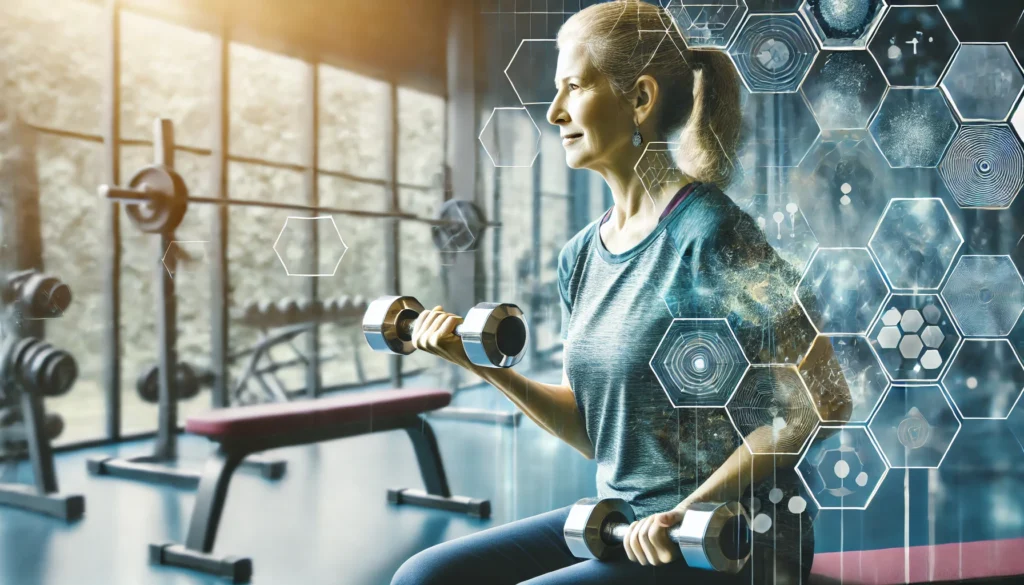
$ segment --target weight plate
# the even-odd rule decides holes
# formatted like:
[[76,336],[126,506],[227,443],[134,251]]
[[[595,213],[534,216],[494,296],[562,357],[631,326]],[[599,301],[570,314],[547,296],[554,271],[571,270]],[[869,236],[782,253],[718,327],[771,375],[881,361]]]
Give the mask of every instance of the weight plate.
[[175,171],[162,165],[151,165],[141,169],[129,180],[129,187],[135,189],[145,188],[153,196],[150,201],[143,203],[130,203],[125,206],[126,212],[133,223],[144,233],[172,233],[181,222],[187,209],[188,191],[183,179]]
[[436,214],[435,219],[446,223],[434,226],[432,235],[434,244],[439,251],[446,252],[462,252],[474,250],[478,245],[478,241],[486,226],[483,213],[474,203],[465,200],[453,199],[443,203]]

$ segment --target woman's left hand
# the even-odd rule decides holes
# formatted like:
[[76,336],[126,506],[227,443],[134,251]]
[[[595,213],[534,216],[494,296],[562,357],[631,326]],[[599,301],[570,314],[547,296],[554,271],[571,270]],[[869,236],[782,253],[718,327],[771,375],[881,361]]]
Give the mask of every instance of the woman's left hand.
[[685,501],[669,511],[656,514],[632,523],[626,536],[623,541],[624,548],[629,560],[645,566],[650,565],[655,566],[667,564],[681,557],[679,546],[669,540],[668,533],[669,529],[680,523],[686,510],[689,506],[689,502]]

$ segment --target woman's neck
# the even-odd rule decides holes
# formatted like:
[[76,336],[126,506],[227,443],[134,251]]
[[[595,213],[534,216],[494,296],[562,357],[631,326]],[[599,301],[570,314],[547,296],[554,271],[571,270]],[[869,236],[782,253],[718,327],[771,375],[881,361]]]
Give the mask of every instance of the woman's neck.
[[649,194],[632,166],[627,169],[616,171],[609,170],[601,173],[611,190],[614,206],[611,216],[608,221],[616,230],[620,230],[629,224],[652,221],[656,223],[662,212],[680,188],[693,181],[683,174],[674,180],[658,183]]

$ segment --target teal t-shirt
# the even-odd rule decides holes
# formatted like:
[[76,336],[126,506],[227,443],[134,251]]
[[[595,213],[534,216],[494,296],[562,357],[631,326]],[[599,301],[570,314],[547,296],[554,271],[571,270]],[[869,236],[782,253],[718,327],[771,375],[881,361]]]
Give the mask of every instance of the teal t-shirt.
[[[756,363],[797,363],[814,335],[801,326],[803,318],[792,294],[800,274],[776,254],[755,222],[714,185],[698,184],[669,212],[643,241],[623,254],[609,253],[599,235],[600,218],[588,225],[567,243],[559,255],[558,285],[562,303],[562,337],[565,341],[564,366],[595,451],[598,496],[623,498],[633,506],[638,518],[671,509],[689,495],[742,443],[723,408],[674,408],[649,364],[674,317],[727,317],[747,357]],[[771,485],[754,487],[764,498],[773,486],[796,493],[795,475],[780,472]]]

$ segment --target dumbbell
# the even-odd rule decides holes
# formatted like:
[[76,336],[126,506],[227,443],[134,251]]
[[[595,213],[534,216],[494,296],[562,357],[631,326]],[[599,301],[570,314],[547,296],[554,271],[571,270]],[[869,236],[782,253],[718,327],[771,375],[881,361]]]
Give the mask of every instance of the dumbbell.
[[[0,444],[11,444],[18,445],[27,443],[28,435],[20,408],[12,407],[8,408],[0,408]],[[64,420],[59,414],[47,412],[45,416],[43,433],[48,440],[55,440],[64,431]]]
[[3,382],[8,380],[17,382],[29,391],[38,392],[47,397],[61,396],[70,390],[78,374],[77,364],[70,354],[41,339],[30,337],[17,338],[11,337],[0,345],[0,399],[4,396]]
[[[668,534],[670,540],[678,545],[685,561],[689,567],[735,574],[742,570],[750,555],[750,526],[748,513],[738,502],[716,503],[694,503],[687,509],[681,523],[669,529]],[[563,537],[572,554],[577,558],[605,560],[620,547],[630,525],[636,518],[629,503],[617,498],[586,498],[577,502],[571,509],[563,529]]]
[[[472,363],[484,367],[510,367],[522,360],[528,340],[528,327],[524,315],[518,306],[512,304],[480,303],[468,312],[462,324],[456,327],[455,334],[461,338],[466,353]],[[416,350],[411,341],[414,322],[424,308],[415,298],[407,296],[385,296],[372,301],[367,308],[362,324],[364,335],[372,350],[407,355]]]
[[[175,386],[178,400],[187,400],[195,397],[203,386],[210,384],[213,378],[212,372],[205,370],[198,370],[186,362],[178,362],[177,367],[177,373]],[[146,403],[159,403],[159,382],[158,378],[159,368],[158,364],[153,364],[142,372],[136,380],[136,388],[138,396]]]

